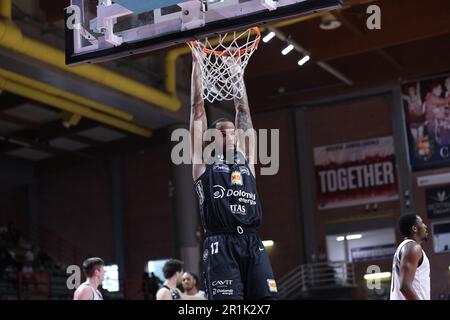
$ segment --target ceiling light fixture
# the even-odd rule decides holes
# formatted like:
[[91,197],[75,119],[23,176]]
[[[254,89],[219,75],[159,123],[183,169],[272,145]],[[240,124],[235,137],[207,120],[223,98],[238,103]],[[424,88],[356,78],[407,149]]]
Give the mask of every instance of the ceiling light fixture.
[[309,55],[305,55],[302,59],[298,61],[298,65],[301,66],[302,66],[307,62],[310,60],[310,56]]
[[286,55],[291,52],[294,48],[295,47],[291,44],[290,44],[282,50],[282,54],[285,55]]
[[263,42],[266,43],[267,43],[274,38],[276,34],[274,33],[276,32],[272,32],[272,31],[270,32],[266,35],[263,37]]

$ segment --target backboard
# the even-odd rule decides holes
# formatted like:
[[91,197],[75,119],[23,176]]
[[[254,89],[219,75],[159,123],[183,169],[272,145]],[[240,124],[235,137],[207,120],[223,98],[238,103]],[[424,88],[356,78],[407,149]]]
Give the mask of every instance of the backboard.
[[196,39],[200,39],[234,30],[240,30],[254,26],[296,17],[314,12],[330,10],[339,6],[343,0],[113,0],[71,0],[71,5],[65,11],[66,39],[66,63],[70,65],[99,62],[168,47]]

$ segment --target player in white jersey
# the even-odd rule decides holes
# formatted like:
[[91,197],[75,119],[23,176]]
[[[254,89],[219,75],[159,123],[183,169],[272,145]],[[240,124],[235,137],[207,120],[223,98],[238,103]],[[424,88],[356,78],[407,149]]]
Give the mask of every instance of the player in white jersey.
[[77,289],[74,294],[74,300],[103,300],[102,295],[98,289],[99,285],[103,282],[105,273],[104,266],[104,261],[100,258],[89,258],[83,262],[83,270],[87,279],[86,282],[82,283]]
[[200,297],[201,298],[206,298],[206,295],[204,291],[200,290],[197,288],[198,282],[198,278],[194,273],[190,272],[185,272],[182,277],[182,285],[184,290],[184,294],[188,296]]
[[390,298],[392,300],[430,300],[430,264],[426,254],[423,250],[421,244],[428,239],[428,234],[427,227],[423,222],[420,216],[413,214],[405,214],[400,217],[399,224],[399,231],[405,239],[398,247],[394,255],[393,262],[392,276]]

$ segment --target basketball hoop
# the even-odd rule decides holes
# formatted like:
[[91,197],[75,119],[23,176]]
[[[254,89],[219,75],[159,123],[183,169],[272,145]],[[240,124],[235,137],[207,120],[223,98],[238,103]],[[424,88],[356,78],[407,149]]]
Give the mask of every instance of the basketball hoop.
[[207,38],[203,41],[191,41],[187,43],[198,60],[201,67],[202,85],[202,98],[211,102],[238,99],[243,98],[244,88],[243,80],[244,72],[250,58],[257,48],[261,38],[261,33],[258,27],[254,27],[242,32],[226,33],[211,41]]

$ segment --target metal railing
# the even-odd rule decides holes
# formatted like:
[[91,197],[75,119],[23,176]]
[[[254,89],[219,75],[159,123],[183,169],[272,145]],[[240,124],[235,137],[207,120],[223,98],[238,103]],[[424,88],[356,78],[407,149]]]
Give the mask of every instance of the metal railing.
[[352,263],[344,262],[326,262],[320,263],[299,265],[288,273],[278,280],[279,294],[280,299],[287,299],[294,298],[302,293],[306,293],[311,290],[322,289],[347,288],[351,288],[356,286],[354,271],[354,266]]
[[48,272],[47,273],[21,272],[20,271],[18,279],[18,291],[20,300],[31,299],[47,299],[50,297],[51,289],[51,284]]

